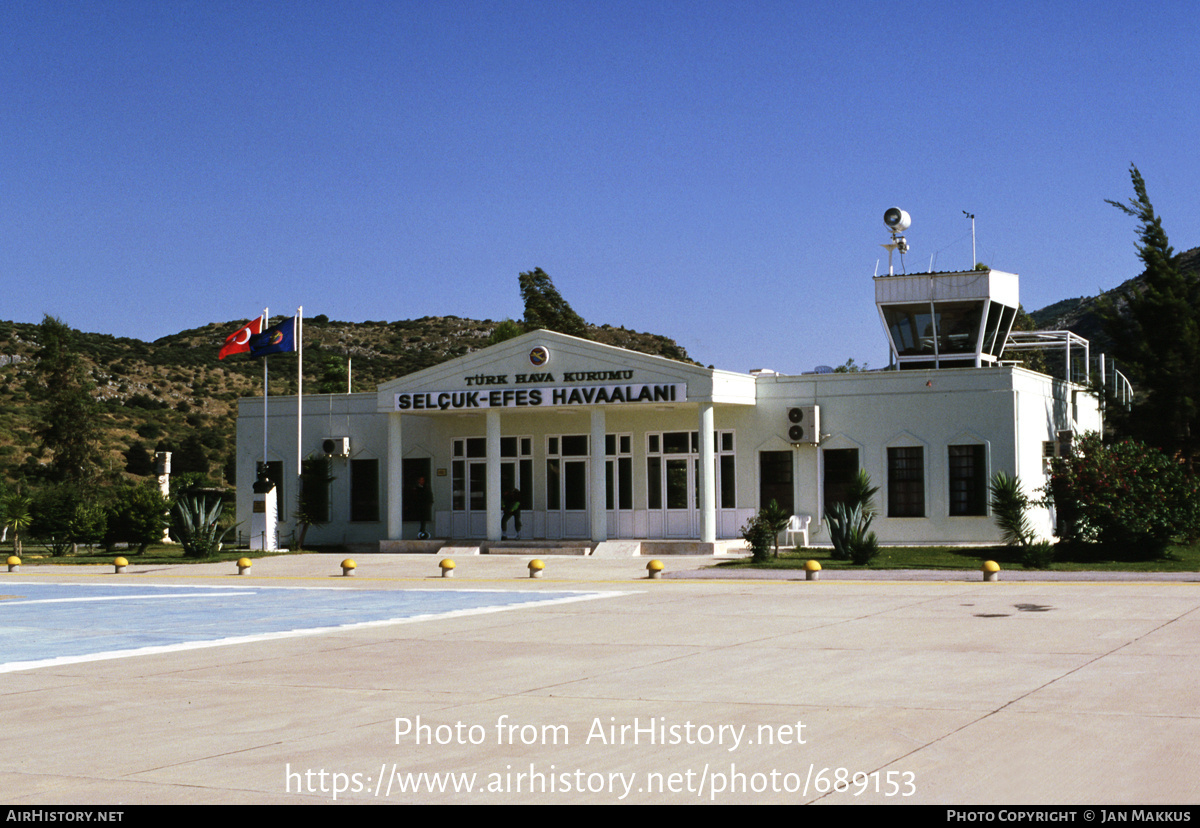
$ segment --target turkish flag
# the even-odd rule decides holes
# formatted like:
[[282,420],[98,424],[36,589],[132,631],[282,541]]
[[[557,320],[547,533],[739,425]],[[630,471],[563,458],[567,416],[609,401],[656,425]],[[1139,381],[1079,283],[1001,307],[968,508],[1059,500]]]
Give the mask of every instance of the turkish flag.
[[251,337],[261,332],[262,318],[258,317],[248,323],[227,338],[217,357],[223,359],[230,354],[245,353],[250,352],[250,343]]

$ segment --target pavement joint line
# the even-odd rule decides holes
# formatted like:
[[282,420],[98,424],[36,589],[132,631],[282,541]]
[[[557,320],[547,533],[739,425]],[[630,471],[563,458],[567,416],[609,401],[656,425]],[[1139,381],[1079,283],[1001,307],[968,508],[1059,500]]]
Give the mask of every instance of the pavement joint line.
[[[1010,699],[998,707],[981,715],[977,718],[939,736],[890,761],[877,770],[896,764],[954,735],[986,721],[1016,703],[1027,698],[1092,665],[1126,648],[1148,636],[1174,623],[1184,616],[1197,612],[1197,608],[1193,607],[1164,622],[1136,637],[1122,643],[1108,651],[1100,653],[1038,686]],[[1177,715],[1163,718],[1182,718]]]

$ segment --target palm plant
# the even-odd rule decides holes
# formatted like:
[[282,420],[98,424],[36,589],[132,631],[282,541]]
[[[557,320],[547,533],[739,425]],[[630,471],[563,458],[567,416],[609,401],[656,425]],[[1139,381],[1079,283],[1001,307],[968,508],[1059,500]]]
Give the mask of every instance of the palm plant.
[[761,509],[759,514],[767,527],[772,533],[774,557],[778,558],[779,540],[777,536],[786,529],[791,517],[790,513],[780,507],[776,500],[772,499],[766,506]]
[[4,523],[13,529],[13,542],[14,554],[19,556],[22,552],[22,545],[20,537],[21,532],[29,527],[33,519],[31,498],[18,491],[9,493],[4,499],[3,504]]
[[1021,485],[1019,477],[1010,476],[1004,472],[997,472],[990,481],[991,507],[1006,544],[1027,547],[1033,542],[1034,534],[1026,514],[1030,502]]

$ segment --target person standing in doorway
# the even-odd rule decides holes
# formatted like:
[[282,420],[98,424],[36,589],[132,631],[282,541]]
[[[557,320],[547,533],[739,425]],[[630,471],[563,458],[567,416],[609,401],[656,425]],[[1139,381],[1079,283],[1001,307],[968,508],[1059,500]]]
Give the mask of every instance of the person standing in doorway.
[[418,539],[428,539],[427,524],[429,520],[433,504],[433,495],[431,490],[427,485],[425,476],[420,476],[413,490],[412,497],[419,516],[419,522]]
[[518,489],[514,488],[505,492],[502,497],[502,539],[507,539],[506,528],[510,517],[514,520],[515,531],[518,538],[521,530],[521,495]]

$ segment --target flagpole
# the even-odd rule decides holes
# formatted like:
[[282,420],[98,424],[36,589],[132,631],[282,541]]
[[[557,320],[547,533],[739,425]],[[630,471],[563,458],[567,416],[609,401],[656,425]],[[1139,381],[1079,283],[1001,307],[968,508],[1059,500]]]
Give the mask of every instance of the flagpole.
[[298,484],[297,491],[301,493],[302,479],[302,402],[303,380],[302,372],[303,364],[302,330],[303,326],[303,306],[298,308],[294,324],[294,337],[297,353],[298,362],[297,375],[298,379],[297,394],[297,466]]
[[[268,386],[268,357],[264,356],[263,361],[264,392],[263,415],[263,466],[264,472],[267,468],[268,456],[268,413],[267,400],[269,387]],[[260,330],[265,332],[267,328],[269,320],[268,308],[264,308]]]

